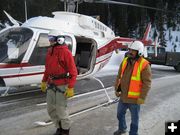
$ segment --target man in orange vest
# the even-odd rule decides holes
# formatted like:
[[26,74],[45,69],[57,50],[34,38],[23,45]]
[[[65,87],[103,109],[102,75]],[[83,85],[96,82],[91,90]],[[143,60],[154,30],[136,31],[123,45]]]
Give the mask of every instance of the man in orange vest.
[[117,78],[116,77],[115,90],[115,95],[120,98],[120,100],[118,104],[117,113],[117,117],[119,121],[119,123],[118,130],[114,132],[114,135],[119,135],[123,134],[127,132],[127,127],[126,123],[125,116],[127,109],[129,109],[131,114],[131,123],[130,128],[129,135],[138,135],[138,127],[139,119],[140,105],[145,103],[144,102],[147,95],[147,94],[151,87],[151,70],[149,62],[145,59],[143,58],[144,46],[142,42],[138,41],[134,41],[133,43],[128,46],[129,50],[127,54],[127,57],[124,58],[120,66]]

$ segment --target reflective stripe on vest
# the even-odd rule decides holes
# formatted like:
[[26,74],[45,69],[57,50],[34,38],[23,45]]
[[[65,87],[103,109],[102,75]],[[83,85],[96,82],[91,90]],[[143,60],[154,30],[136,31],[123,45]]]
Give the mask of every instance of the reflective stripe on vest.
[[127,61],[128,57],[124,58],[124,59],[122,63],[122,69],[121,73],[120,78],[122,78],[122,76],[124,73],[124,71],[127,65]]
[[[131,78],[128,92],[128,97],[131,98],[139,98],[141,91],[142,87],[141,72],[149,63],[146,59],[142,58],[139,59],[139,60],[135,62]],[[126,67],[127,65],[127,59],[129,58],[125,57],[127,58],[124,58],[122,65],[122,69],[120,78],[122,78],[123,75]]]

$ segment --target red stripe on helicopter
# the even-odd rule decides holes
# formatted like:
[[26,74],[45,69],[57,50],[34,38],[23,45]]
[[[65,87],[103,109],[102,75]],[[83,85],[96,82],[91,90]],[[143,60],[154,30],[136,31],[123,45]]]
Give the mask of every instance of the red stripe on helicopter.
[[11,68],[24,67],[33,66],[27,63],[13,64],[8,63],[2,64],[1,62],[0,67],[1,68]]
[[120,42],[131,42],[135,39],[125,38],[116,38],[110,42],[106,45],[97,50],[97,56],[95,57],[99,57],[107,54],[115,50],[116,49],[122,48],[126,48],[128,47],[124,45]]
[[36,73],[22,74],[12,75],[6,76],[2,76],[2,78],[12,78],[17,77],[30,76],[42,74],[44,74],[44,72],[40,72]]
[[[95,57],[99,57],[101,56],[109,53],[117,49],[127,48],[127,46],[122,44],[125,42],[126,43],[132,43],[130,42],[134,41],[138,39],[127,38],[119,37],[114,39],[106,45],[97,50],[97,56]],[[152,44],[152,40],[138,40],[144,43],[142,44],[146,45],[144,46],[150,45]]]
[[97,64],[102,63],[100,62],[106,61],[112,57],[110,56],[96,63]]

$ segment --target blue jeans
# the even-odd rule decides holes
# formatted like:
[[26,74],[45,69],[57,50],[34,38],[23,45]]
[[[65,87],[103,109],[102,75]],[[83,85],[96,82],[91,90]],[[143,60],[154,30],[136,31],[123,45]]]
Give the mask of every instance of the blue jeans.
[[129,109],[131,114],[131,122],[129,135],[138,135],[138,127],[139,119],[140,105],[136,104],[126,103],[124,103],[120,100],[118,104],[117,115],[117,117],[119,121],[119,131],[122,132],[126,131],[127,129],[126,121],[125,116],[127,109]]

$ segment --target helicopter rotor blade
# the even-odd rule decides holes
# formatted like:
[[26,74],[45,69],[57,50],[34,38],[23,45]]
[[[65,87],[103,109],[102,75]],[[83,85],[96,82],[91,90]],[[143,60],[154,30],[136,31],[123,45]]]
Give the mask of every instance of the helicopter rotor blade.
[[[149,9],[154,10],[165,12],[173,13],[177,13],[175,11],[167,10],[154,7],[152,7],[144,5],[129,3],[125,2],[121,2],[110,0],[93,0],[95,1],[91,0],[84,0],[84,2],[87,2],[92,3],[92,1],[95,3],[112,4],[120,5],[124,5],[136,7]],[[178,12],[180,12],[179,10]]]

